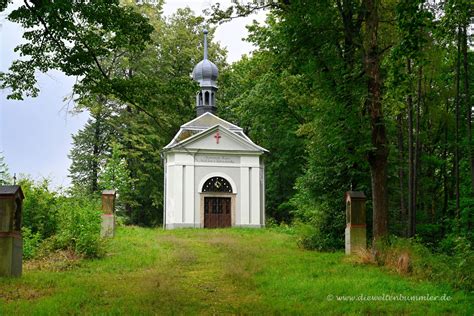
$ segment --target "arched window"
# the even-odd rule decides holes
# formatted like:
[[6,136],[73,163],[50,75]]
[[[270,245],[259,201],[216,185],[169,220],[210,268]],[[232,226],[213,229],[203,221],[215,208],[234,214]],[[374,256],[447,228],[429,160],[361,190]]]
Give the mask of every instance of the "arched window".
[[232,193],[232,187],[229,182],[225,179],[221,177],[212,177],[205,182],[202,189],[202,192],[219,192]]
[[209,105],[209,93],[207,90],[204,95],[205,97],[205,104],[203,105]]
[[202,95],[203,97],[202,92],[199,92],[198,95],[198,103],[200,106],[203,105],[203,100]]

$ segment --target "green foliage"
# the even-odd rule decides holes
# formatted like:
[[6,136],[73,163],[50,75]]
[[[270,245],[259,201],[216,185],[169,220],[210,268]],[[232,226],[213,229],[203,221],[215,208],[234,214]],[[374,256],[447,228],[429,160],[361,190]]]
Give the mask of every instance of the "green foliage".
[[[102,63],[104,59],[112,57],[114,53],[124,50],[131,52],[139,52],[144,49],[145,45],[150,39],[152,28],[148,23],[147,18],[135,11],[131,6],[121,6],[119,0],[98,0],[93,2],[85,1],[26,1],[7,16],[12,21],[18,23],[26,30],[23,35],[24,42],[15,49],[25,58],[14,61],[10,67],[9,72],[0,74],[0,86],[11,88],[10,98],[21,99],[25,96],[36,96],[39,90],[36,84],[35,70],[46,72],[51,69],[59,70],[70,76],[81,77],[79,85],[82,91],[101,91],[125,98],[128,91],[123,89],[129,82],[111,79],[106,65]],[[130,82],[131,87],[137,83]]]
[[[195,116],[194,102],[197,85],[189,79],[189,73],[202,58],[202,28],[203,18],[196,16],[188,9],[181,9],[169,18],[162,17],[161,6],[138,6],[130,1],[126,1],[127,6],[144,16],[153,27],[150,42],[139,52],[131,50],[117,51],[115,55],[103,60],[110,70],[110,76],[115,83],[122,82],[121,90],[127,96],[88,90],[76,89],[79,97],[77,110],[89,110],[93,118],[83,131],[74,136],[74,145],[70,155],[74,163],[70,169],[75,192],[85,185],[89,193],[97,174],[103,188],[116,187],[121,195],[119,207],[123,207],[130,223],[151,226],[161,224],[163,211],[163,168],[160,150],[170,141],[181,125]],[[212,41],[214,30],[211,26],[209,30],[209,56],[221,69],[225,69],[225,51]],[[111,147],[114,142],[120,147],[114,158]],[[98,132],[97,128],[98,124],[102,126]]]
[[101,169],[104,167],[105,162],[111,151],[111,142],[113,130],[111,123],[110,114],[106,106],[99,100],[89,102],[91,117],[82,129],[72,136],[73,140],[73,146],[68,157],[72,160],[69,170],[69,174],[73,187],[73,192],[84,194],[97,194],[99,190],[99,185],[98,183]]
[[304,163],[304,145],[303,140],[297,133],[298,126],[304,119],[305,114],[304,103],[309,101],[302,92],[306,89],[304,78],[300,76],[293,76],[287,72],[278,73],[272,69],[272,55],[262,52],[254,55],[252,59],[244,58],[235,64],[222,76],[223,86],[220,96],[219,115],[243,127],[254,142],[270,151],[263,156],[265,157],[266,213],[280,222],[290,222],[292,206],[287,202],[294,192],[294,181],[302,172],[302,167]]
[[39,233],[42,239],[45,239],[53,235],[57,232],[58,224],[58,212],[57,208],[58,204],[58,196],[56,192],[50,191],[49,187],[50,181],[46,179],[36,182],[27,178],[22,178],[19,182],[25,195],[25,199],[23,202],[23,226],[29,229],[34,234]]
[[298,240],[298,245],[305,249],[323,251],[333,251],[344,247],[344,239],[340,237],[344,237],[345,213],[339,209],[341,208],[332,209],[326,202],[316,207],[306,206],[308,207],[304,213],[300,211],[297,212],[296,217],[298,220],[295,224],[295,229]]
[[[468,37],[462,33],[463,28],[469,28],[469,0],[445,0],[436,5],[424,0],[409,1],[401,0],[387,2],[377,8],[378,24],[376,50],[371,52],[367,33],[369,13],[366,1],[321,1],[294,0],[272,2],[266,25],[249,25],[249,41],[258,47],[252,55],[232,65],[221,82],[224,107],[220,114],[246,128],[254,140],[271,151],[266,158],[267,176],[266,181],[268,214],[279,221],[295,219],[308,224],[301,231],[301,238],[308,247],[322,249],[343,246],[343,193],[350,189],[364,192],[368,198],[368,234],[370,238],[372,186],[368,161],[380,136],[370,134],[382,126],[386,129],[388,144],[382,149],[388,151],[387,184],[383,193],[389,196],[389,228],[392,233],[404,236],[407,230],[407,200],[416,197],[416,218],[417,234],[424,244],[434,250],[444,236],[455,229],[455,234],[472,240],[472,230],[474,219],[471,157],[473,145],[468,135],[473,79],[474,60]],[[371,93],[367,93],[367,61],[374,53],[379,70],[381,109],[378,123],[371,123],[370,108]],[[223,10],[216,4],[211,15],[212,21],[228,20],[233,14],[246,15],[261,8],[258,4],[240,5],[235,3],[231,9]],[[459,148],[460,208],[456,210],[455,152]],[[413,188],[408,193],[408,147],[413,149]],[[411,101],[413,128],[408,128],[408,95]],[[407,134],[412,134],[414,139],[409,145]],[[460,47],[468,48],[464,57]],[[385,157],[371,162],[385,162]]]
[[[390,239],[389,243],[381,245],[377,248],[376,260],[379,264],[384,265],[393,270],[403,273],[407,273],[414,278],[426,280],[432,280],[439,283],[449,284],[455,288],[471,291],[474,291],[474,250],[470,242],[466,238],[450,236],[445,239],[442,243],[443,247],[450,247],[449,251],[445,252],[450,254],[440,253],[434,253],[416,239],[409,239],[393,237]],[[408,267],[402,267],[402,261],[406,263]],[[402,260],[402,256],[407,259]]]
[[114,143],[112,146],[112,153],[110,158],[106,162],[102,172],[99,179],[99,185],[101,189],[113,189],[117,190],[120,195],[125,198],[131,194],[131,189],[132,185],[130,176],[130,172],[127,167],[127,164],[124,158],[122,158],[122,149],[120,144]]
[[34,258],[37,254],[43,239],[40,233],[39,232],[33,233],[32,232],[30,228],[26,227],[22,227],[22,231],[23,253],[23,258],[27,260],[30,259]]
[[88,257],[96,257],[102,254],[100,235],[101,215],[99,203],[88,196],[67,197],[49,189],[49,181],[45,179],[38,182],[23,177],[19,182],[25,195],[23,206],[23,231],[25,258],[30,259],[40,254],[62,249],[69,249]]
[[55,246],[60,249],[71,249],[90,258],[100,256],[102,252],[100,235],[101,223],[101,216],[100,208],[97,202],[88,200],[73,198],[62,198],[58,205],[58,232],[55,238]]

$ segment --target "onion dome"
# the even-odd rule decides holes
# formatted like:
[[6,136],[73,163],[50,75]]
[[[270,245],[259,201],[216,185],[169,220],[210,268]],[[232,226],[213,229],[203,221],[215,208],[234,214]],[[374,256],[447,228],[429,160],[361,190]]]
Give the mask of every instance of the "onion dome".
[[204,35],[204,59],[197,64],[193,69],[192,76],[195,81],[199,82],[201,87],[217,87],[216,81],[218,76],[218,69],[216,65],[212,62],[208,60],[208,56],[207,37],[208,32],[205,28],[203,31]]

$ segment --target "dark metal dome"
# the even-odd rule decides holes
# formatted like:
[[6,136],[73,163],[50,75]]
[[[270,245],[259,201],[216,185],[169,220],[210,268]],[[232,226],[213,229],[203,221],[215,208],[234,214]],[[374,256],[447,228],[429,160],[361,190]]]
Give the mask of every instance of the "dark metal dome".
[[192,75],[194,80],[200,83],[201,86],[216,86],[215,80],[216,82],[218,75],[218,69],[216,65],[207,59],[204,59],[197,64],[194,68]]
[[203,31],[204,37],[204,57],[202,61],[201,61],[194,67],[192,75],[195,81],[199,82],[201,87],[211,86],[212,87],[216,87],[216,82],[218,75],[218,69],[215,64],[208,60],[208,55],[207,36],[208,32],[205,28]]

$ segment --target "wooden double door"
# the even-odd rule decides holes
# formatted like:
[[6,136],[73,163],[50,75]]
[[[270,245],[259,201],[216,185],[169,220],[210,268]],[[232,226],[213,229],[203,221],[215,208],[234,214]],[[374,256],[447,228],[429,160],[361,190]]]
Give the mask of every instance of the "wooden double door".
[[231,227],[231,197],[204,197],[204,227],[209,228],[214,228]]

